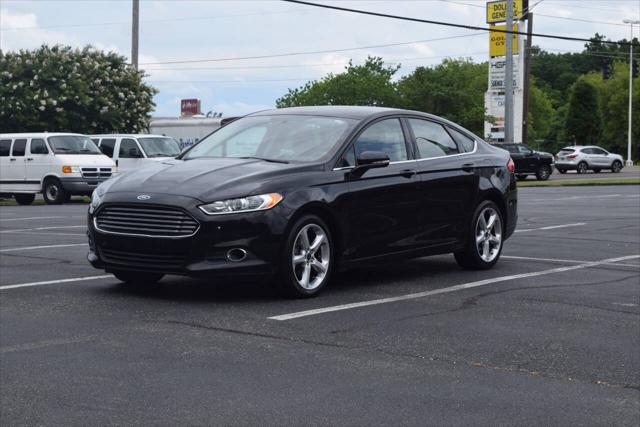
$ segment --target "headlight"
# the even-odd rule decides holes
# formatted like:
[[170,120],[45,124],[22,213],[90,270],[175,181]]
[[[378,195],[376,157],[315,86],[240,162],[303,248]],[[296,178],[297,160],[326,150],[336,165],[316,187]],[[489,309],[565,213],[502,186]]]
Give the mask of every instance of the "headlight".
[[80,173],[81,171],[80,167],[78,166],[70,166],[66,165],[62,167],[62,172],[65,173]]
[[89,209],[89,214],[93,214],[96,209],[98,208],[102,201],[102,198],[98,191],[97,187],[93,192],[92,194],[91,201]]
[[228,214],[234,213],[258,211],[271,209],[279,203],[283,198],[282,194],[274,193],[269,193],[271,194],[260,195],[214,202],[199,206],[202,211],[209,215]]

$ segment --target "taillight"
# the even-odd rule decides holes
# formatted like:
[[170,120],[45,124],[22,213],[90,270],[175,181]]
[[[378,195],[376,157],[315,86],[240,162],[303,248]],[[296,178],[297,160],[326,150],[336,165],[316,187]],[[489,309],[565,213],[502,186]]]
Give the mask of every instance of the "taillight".
[[511,173],[515,173],[515,165],[512,159],[510,158],[507,164],[507,168]]
[[566,157],[568,158],[575,158],[579,155],[576,153],[572,154],[571,154]]

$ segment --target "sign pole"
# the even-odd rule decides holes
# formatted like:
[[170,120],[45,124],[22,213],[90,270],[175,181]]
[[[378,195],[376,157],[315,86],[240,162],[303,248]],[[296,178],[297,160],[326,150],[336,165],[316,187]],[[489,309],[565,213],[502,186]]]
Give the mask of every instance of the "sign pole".
[[[513,34],[509,33],[505,33],[506,60],[505,73],[505,105],[504,142],[509,143],[513,143],[514,139],[514,125],[513,120],[514,116],[513,89]],[[506,0],[506,27],[507,31],[512,31],[513,27],[513,0]]]
[[132,65],[135,70],[138,70],[138,55],[139,33],[139,0],[132,0],[132,36],[131,53],[131,57]]
[[529,108],[530,76],[531,57],[532,39],[533,14],[529,12],[527,15],[527,36],[524,61],[524,67],[523,98],[523,110],[522,133],[522,144],[528,144],[528,114]]

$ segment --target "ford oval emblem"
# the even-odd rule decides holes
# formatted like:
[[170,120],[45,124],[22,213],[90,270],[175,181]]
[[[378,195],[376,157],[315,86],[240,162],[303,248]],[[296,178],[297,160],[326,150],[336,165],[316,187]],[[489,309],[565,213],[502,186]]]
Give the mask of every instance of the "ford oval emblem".
[[140,194],[142,195],[138,195],[137,198],[139,200],[148,200],[152,197],[151,196],[144,194]]

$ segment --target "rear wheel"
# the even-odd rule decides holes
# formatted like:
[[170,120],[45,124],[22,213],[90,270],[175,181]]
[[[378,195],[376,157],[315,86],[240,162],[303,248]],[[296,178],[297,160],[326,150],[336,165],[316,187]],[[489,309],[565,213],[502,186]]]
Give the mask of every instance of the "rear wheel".
[[551,171],[551,167],[548,165],[541,165],[538,170],[536,174],[537,179],[541,181],[543,181],[548,180],[552,172]]
[[43,185],[43,198],[47,204],[62,204],[66,199],[67,193],[62,186],[59,180],[54,178],[48,178]]
[[615,173],[620,173],[623,167],[621,162],[619,161],[614,161],[612,165],[612,172]]
[[586,162],[580,162],[577,166],[577,173],[579,174],[583,174],[587,173],[588,169],[588,166]]
[[28,205],[32,204],[35,199],[35,194],[15,194],[14,197],[16,201],[19,205]]
[[333,242],[329,229],[322,219],[314,215],[308,215],[299,219],[292,228],[287,239],[279,277],[276,282],[279,290],[289,297],[300,298],[316,296],[326,285],[330,279],[333,268],[333,261],[334,257]]
[[150,273],[127,271],[114,271],[113,274],[117,279],[123,282],[130,284],[153,284],[159,281],[164,275],[160,273]]
[[468,236],[465,250],[454,253],[455,258],[458,264],[463,268],[484,270],[492,268],[498,261],[502,250],[503,234],[503,221],[502,216],[498,207],[494,202],[486,200],[480,203],[474,214]]

